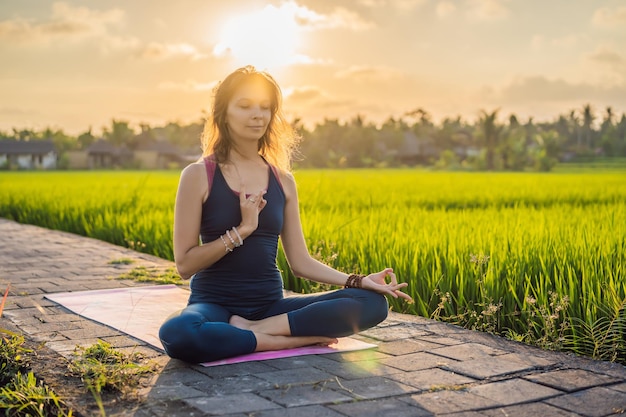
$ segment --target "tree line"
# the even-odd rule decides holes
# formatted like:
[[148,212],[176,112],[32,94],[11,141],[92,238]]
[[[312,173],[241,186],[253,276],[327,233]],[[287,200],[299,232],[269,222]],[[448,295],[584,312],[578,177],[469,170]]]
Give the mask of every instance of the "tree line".
[[[295,163],[297,167],[329,168],[383,167],[424,165],[442,169],[491,170],[531,170],[548,171],[560,161],[585,160],[597,157],[626,157],[626,114],[616,115],[609,106],[600,115],[588,104],[546,122],[534,122],[532,117],[522,122],[514,113],[502,118],[499,109],[488,111],[482,110],[474,121],[463,120],[460,116],[448,117],[436,124],[426,110],[420,108],[407,112],[401,117],[390,117],[380,125],[366,121],[359,114],[348,121],[327,118],[308,129],[298,118],[292,122],[302,139]],[[113,145],[134,150],[158,141],[165,141],[177,147],[183,154],[200,155],[200,138],[203,127],[203,120],[187,124],[172,122],[156,128],[143,123],[134,130],[126,120],[112,120],[111,125],[104,128],[101,135],[95,136],[90,129],[77,136],[68,135],[60,129],[47,128],[40,131],[29,129],[14,129],[10,132],[0,132],[0,139],[28,140],[52,140],[61,158],[65,151],[86,149],[97,140],[102,138]]]

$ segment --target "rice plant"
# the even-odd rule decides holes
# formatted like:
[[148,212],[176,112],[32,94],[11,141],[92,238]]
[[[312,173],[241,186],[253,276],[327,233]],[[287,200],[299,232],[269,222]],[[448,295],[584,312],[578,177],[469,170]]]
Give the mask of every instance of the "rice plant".
[[[552,349],[566,349],[604,359],[624,361],[623,303],[626,298],[626,281],[624,274],[626,255],[626,171],[617,169],[594,171],[541,173],[488,173],[432,172],[406,169],[400,170],[308,170],[296,172],[303,227],[309,249],[314,256],[345,272],[369,273],[391,265],[400,279],[408,282],[414,305],[391,300],[393,310],[453,322],[465,327],[504,335]],[[93,237],[172,260],[173,203],[179,174],[174,172],[123,172],[102,172],[0,173],[0,216]],[[281,251],[278,260],[287,288],[299,292],[328,288],[294,278]]]

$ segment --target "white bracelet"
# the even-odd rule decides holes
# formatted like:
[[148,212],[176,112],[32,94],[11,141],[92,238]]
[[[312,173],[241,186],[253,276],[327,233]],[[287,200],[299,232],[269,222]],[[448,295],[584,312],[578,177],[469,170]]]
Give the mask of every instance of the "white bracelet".
[[235,241],[231,235],[230,230],[227,230],[226,233],[227,236],[235,248],[236,248],[240,246],[238,242]]
[[223,236],[224,235],[220,235],[220,239],[221,239],[225,247],[225,251],[228,253],[229,252],[233,252],[233,249],[228,246]]
[[244,244],[243,240],[236,227],[233,227],[232,229],[236,235],[239,241],[239,244],[240,246]]

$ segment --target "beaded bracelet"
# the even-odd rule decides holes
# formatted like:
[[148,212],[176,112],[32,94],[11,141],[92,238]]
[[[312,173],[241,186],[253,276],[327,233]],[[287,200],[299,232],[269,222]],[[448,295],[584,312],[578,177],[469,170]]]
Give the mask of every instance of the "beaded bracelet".
[[229,252],[233,252],[233,249],[228,246],[226,240],[225,240],[223,235],[220,235],[220,239],[221,239],[225,247],[225,251],[228,253]]
[[235,241],[231,235],[230,230],[227,230],[226,233],[227,237],[228,237],[232,244],[235,248],[239,247],[240,245],[239,243]]
[[239,246],[243,245],[243,240],[236,227],[233,227],[232,229],[236,235],[239,241]]
[[344,288],[362,288],[362,280],[365,276],[366,275],[352,274],[347,278]]

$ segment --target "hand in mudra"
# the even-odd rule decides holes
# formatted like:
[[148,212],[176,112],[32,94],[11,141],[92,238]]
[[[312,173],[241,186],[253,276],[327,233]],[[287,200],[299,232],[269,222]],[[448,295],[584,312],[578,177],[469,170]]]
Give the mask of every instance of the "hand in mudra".
[[260,211],[264,208],[267,203],[263,196],[265,195],[266,191],[262,191],[256,194],[246,195],[245,190],[245,186],[242,184],[240,188],[240,205],[242,220],[242,226],[248,226],[253,232],[258,226],[258,218]]
[[363,278],[362,283],[362,288],[367,289],[391,296],[395,298],[402,298],[409,302],[413,302],[413,299],[407,294],[401,291],[401,289],[405,288],[409,285],[406,283],[398,283],[397,278],[392,268],[387,268],[379,272],[370,274]]

